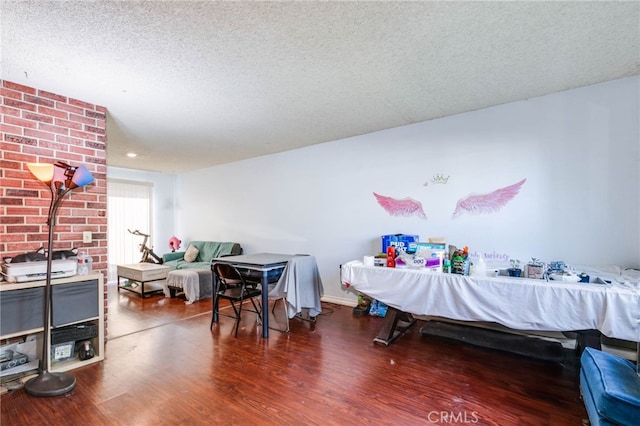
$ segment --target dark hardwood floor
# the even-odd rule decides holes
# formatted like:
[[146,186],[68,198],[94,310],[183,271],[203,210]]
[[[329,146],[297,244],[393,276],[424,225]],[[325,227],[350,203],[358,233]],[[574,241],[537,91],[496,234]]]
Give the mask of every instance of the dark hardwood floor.
[[269,340],[263,340],[253,314],[245,315],[237,338],[233,338],[233,319],[224,317],[210,332],[210,298],[185,306],[183,299],[167,299],[160,295],[142,300],[136,295],[109,287],[109,333],[104,362],[72,370],[78,385],[67,395],[49,398],[33,398],[21,390],[11,391],[0,398],[2,425],[256,425],[334,425],[387,424],[418,425],[436,424],[519,425],[583,425],[587,416],[579,395],[576,368],[420,335],[418,325],[387,348],[372,343],[382,322],[381,318],[355,316],[349,307],[323,303],[323,312],[315,324],[293,319],[290,334],[271,330]]

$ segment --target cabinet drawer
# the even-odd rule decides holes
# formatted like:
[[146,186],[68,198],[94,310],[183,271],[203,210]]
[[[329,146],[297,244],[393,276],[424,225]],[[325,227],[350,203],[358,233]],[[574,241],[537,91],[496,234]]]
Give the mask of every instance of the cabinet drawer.
[[43,327],[44,323],[44,287],[29,288],[6,291],[0,292],[0,335],[7,335],[21,331],[30,330]]
[[99,309],[98,280],[89,280],[79,282],[54,285],[52,288],[52,326],[55,327],[62,325],[85,320],[99,316]]

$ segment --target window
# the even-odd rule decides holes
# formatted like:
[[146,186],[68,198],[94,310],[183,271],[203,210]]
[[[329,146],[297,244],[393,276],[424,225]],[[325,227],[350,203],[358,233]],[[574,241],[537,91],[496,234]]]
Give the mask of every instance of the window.
[[[143,241],[143,237],[133,235],[127,230],[137,230],[146,234],[151,234],[151,200],[153,185],[150,183],[108,179],[107,196],[108,245],[107,249],[108,255],[108,282],[115,282],[117,278],[117,264],[139,263],[141,256],[140,245]],[[151,241],[147,241],[150,246]]]

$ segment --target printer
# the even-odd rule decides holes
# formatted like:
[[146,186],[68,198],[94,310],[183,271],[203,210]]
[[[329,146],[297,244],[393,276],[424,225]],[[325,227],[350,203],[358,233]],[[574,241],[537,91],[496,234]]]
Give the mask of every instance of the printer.
[[[2,263],[2,274],[7,282],[16,283],[42,280],[46,279],[47,269],[47,261],[35,261],[31,262]],[[51,275],[52,279],[69,277],[75,275],[77,270],[77,260],[73,258],[52,260],[52,270]]]

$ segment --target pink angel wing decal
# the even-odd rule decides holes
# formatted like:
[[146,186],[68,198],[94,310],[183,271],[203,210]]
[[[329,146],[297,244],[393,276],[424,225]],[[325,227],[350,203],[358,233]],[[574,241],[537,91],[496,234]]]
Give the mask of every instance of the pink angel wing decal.
[[426,215],[423,210],[421,203],[411,198],[397,199],[381,195],[374,192],[373,194],[376,198],[378,203],[392,216],[403,216],[408,217],[413,216],[417,216],[423,219],[427,219]]
[[471,194],[459,200],[452,215],[452,220],[465,213],[475,215],[481,214],[494,213],[498,211],[517,195],[524,182],[525,184],[526,178],[514,184],[500,189],[487,194]]

